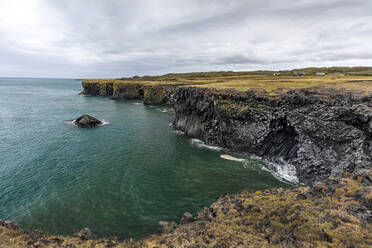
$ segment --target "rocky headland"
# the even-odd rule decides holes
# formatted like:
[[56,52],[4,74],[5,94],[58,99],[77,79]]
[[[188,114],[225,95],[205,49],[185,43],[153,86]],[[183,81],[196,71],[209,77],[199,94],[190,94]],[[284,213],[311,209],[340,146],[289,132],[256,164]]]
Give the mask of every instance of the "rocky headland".
[[372,156],[372,92],[344,88],[338,89],[331,85],[327,87],[315,87],[285,90],[281,88],[277,89],[276,94],[270,94],[262,88],[250,88],[244,91],[238,90],[233,88],[221,89],[214,87],[207,87],[203,84],[179,82],[155,82],[145,83],[137,82],[83,81],[84,95],[110,96],[114,99],[140,99],[146,104],[159,104],[172,105],[175,111],[174,128],[184,132],[187,136],[200,139],[207,144],[256,155],[275,163],[279,166],[285,164],[293,167],[300,183],[310,185],[315,181],[323,180],[330,176],[365,168],[371,168]]

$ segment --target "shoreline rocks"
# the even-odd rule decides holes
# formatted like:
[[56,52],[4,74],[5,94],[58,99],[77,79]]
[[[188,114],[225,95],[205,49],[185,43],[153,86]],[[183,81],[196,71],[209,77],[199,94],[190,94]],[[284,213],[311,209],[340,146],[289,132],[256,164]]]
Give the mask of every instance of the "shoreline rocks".
[[176,229],[177,227],[177,223],[175,222],[169,222],[163,221],[159,221],[158,224],[158,229],[160,233],[170,233]]
[[191,213],[187,212],[186,211],[183,215],[182,219],[181,220],[181,225],[183,225],[191,223],[195,221],[195,220]]
[[77,233],[76,233],[72,236],[80,238],[82,240],[87,240],[92,239],[93,235],[92,236],[92,232],[89,228],[85,227],[85,228],[81,230]]

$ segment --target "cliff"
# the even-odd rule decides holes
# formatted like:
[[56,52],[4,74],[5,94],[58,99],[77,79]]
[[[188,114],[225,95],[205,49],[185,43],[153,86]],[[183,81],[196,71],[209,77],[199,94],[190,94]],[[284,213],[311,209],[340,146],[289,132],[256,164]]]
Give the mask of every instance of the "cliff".
[[282,167],[293,168],[300,182],[311,186],[312,182],[325,179],[329,176],[364,168],[372,168],[372,111],[371,92],[367,91],[360,92],[354,88],[365,89],[365,84],[357,84],[349,85],[350,89],[338,88],[333,84],[323,88],[315,87],[300,89],[290,89],[278,88],[274,94],[269,94],[268,90],[256,88],[240,91],[233,88],[225,89],[220,87],[209,86],[204,83],[188,85],[184,82],[147,82],[143,83],[134,81],[122,83],[98,82],[83,82],[84,94],[110,96],[116,99],[141,99],[146,104],[172,104],[175,111],[174,128],[182,131],[188,136],[198,138],[208,144],[230,149],[236,151],[257,155]]
[[295,167],[300,182],[310,185],[314,181],[325,179],[330,175],[363,168],[371,168],[372,150],[372,103],[369,97],[355,98],[351,95],[340,94],[331,91],[326,97],[317,94],[310,90],[303,90],[291,91],[278,97],[272,98],[253,91],[244,92],[224,91],[189,87],[177,89],[174,100],[175,118],[173,125],[176,129],[184,131],[186,135],[198,138],[207,143],[239,151],[258,155],[278,164],[286,163]]
[[171,100],[173,95],[175,91],[176,85],[164,83],[165,84],[159,84],[128,82],[118,82],[103,81],[105,82],[97,81],[84,81],[82,84],[84,89],[82,93],[85,95],[98,96],[107,96],[113,99],[134,99],[143,100],[145,104],[151,104],[166,105],[171,104]]
[[27,231],[20,229],[15,223],[0,221],[0,247],[145,247],[255,247],[259,248],[268,247],[273,248],[278,247],[335,247],[340,248],[361,247],[372,247],[372,170],[361,170],[353,173],[345,173],[341,176],[331,177],[326,180],[317,183],[311,188],[298,187],[286,190],[280,189],[275,189],[252,193],[246,192],[235,195],[227,195],[214,203],[208,208],[201,210],[195,218],[186,212],[180,224],[163,222],[159,222],[161,234],[153,235],[137,242],[132,240],[121,241],[114,238],[108,239],[93,239],[89,229],[84,229],[73,236],[52,236],[39,231]]

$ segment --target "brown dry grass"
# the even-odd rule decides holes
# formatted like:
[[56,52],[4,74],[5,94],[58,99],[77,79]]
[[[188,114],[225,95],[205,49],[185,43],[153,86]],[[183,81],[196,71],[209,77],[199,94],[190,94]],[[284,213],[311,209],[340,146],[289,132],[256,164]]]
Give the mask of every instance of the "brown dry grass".
[[253,89],[260,89],[264,90],[270,95],[277,95],[292,90],[296,90],[309,88],[328,89],[338,90],[348,92],[348,91],[355,92],[365,95],[372,93],[372,76],[340,76],[336,74],[332,75],[322,76],[308,75],[310,76],[277,76],[258,74],[254,75],[246,75],[216,76],[197,78],[198,77],[188,78],[184,78],[181,76],[176,77],[171,80],[164,78],[156,78],[151,81],[144,81],[140,79],[127,79],[123,80],[115,79],[90,79],[83,81],[86,83],[97,83],[99,84],[112,83],[116,86],[135,85],[147,86],[160,85],[170,85],[189,86],[205,88],[222,89],[234,89],[240,91],[245,91]]

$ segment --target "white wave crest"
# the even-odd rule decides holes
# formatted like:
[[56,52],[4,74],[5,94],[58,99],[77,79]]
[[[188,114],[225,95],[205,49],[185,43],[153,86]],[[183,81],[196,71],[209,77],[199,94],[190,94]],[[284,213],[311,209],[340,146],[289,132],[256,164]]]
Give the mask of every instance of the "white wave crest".
[[69,120],[65,122],[69,123],[67,124],[71,124],[75,125],[75,121],[77,120]]
[[107,121],[106,122],[103,118],[102,121],[100,122],[102,122],[101,126],[105,125],[109,125],[111,123]]
[[252,159],[258,159],[264,162],[264,164],[262,167],[262,169],[267,171],[271,173],[272,175],[280,180],[284,180],[288,182],[295,183],[295,184],[299,183],[299,180],[297,176],[296,169],[293,165],[290,164],[285,162],[284,160],[280,158],[275,162],[270,161],[266,159],[263,159],[257,156],[251,156]]
[[179,130],[174,130],[174,133],[180,135],[184,135],[184,132]]
[[296,168],[292,165],[283,161],[280,162],[282,163],[273,163],[276,170],[277,171],[273,171],[280,177],[283,178],[288,181],[294,183],[299,183],[298,176],[297,178]]
[[214,146],[206,145],[205,143],[198,139],[191,139],[191,144],[195,145],[199,148],[203,148],[212,150],[217,151],[223,150],[222,149],[222,148]]
[[156,109],[159,111],[163,113],[171,113],[172,111],[172,109],[168,109],[165,108],[161,109]]

